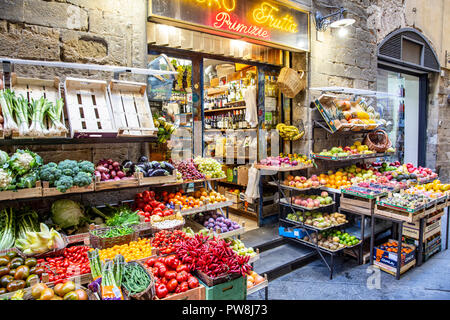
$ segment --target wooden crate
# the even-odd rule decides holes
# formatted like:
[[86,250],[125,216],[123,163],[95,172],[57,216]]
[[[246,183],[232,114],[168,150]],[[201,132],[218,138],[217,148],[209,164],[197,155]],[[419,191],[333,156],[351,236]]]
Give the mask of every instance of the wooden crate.
[[197,270],[196,269],[195,274],[206,286],[211,287],[224,283],[229,282],[240,277],[240,274],[228,274],[224,276],[215,278],[210,277],[202,271]]
[[[90,272],[84,274],[67,278],[66,281],[72,281],[76,283],[83,284],[88,284],[92,282],[93,280],[91,273]],[[46,285],[51,286],[55,285],[55,282],[50,282],[49,279],[49,274],[47,273],[43,273],[42,276],[42,282],[48,284]]]
[[43,181],[43,183],[42,196],[45,197],[61,195],[75,193],[79,193],[94,192],[95,190],[95,186],[94,182],[89,185],[84,187],[80,187],[76,186],[70,188],[64,193],[63,193],[56,189],[56,187],[50,187],[48,181]]
[[[56,101],[61,98],[60,85],[60,81],[58,77],[56,77],[52,80],[40,79],[33,78],[17,77],[16,73],[11,73],[11,89],[15,92],[17,96],[23,95],[23,97],[27,98],[30,104],[33,100],[37,100],[44,96],[48,100],[54,104],[56,104]],[[21,136],[18,131],[12,131],[12,139],[35,138],[30,136]],[[39,138],[45,138],[66,137],[68,133],[62,133],[57,135],[45,135],[39,136]],[[65,123],[64,118],[64,107],[60,121],[64,124]]]
[[234,192],[225,191],[225,196],[228,200],[233,202],[234,204],[238,204],[240,201],[241,203],[240,199],[239,194],[233,193]]
[[173,183],[177,182],[177,175],[176,170],[174,170],[172,175],[166,176],[146,177],[144,177],[142,172],[138,172],[139,187],[140,186],[156,185],[168,183]]
[[126,188],[131,187],[138,187],[139,185],[139,180],[137,176],[137,174],[135,177],[131,177],[128,179],[123,179],[116,181],[100,181],[100,177],[95,177],[95,191],[109,190],[114,189]]
[[177,294],[174,294],[166,297],[162,299],[159,299],[155,296],[154,300],[205,300],[205,286],[199,283],[199,287]]
[[71,138],[108,137],[116,137],[118,132],[115,126],[114,120],[107,93],[107,85],[106,81],[73,78],[67,77],[65,83],[65,90],[66,106],[68,114],[70,126]]
[[[378,261],[374,261],[374,265],[378,266],[380,269],[394,276],[396,275],[396,268],[391,267],[383,263]],[[407,264],[401,267],[400,270],[400,274],[402,274],[409,270],[410,269],[415,266],[416,262],[416,259],[414,259]]]
[[241,276],[233,280],[226,282],[210,287],[206,286],[200,279],[201,284],[205,285],[205,294],[206,300],[245,300],[247,296],[247,284],[246,277]]
[[33,188],[20,189],[14,190],[0,191],[0,201],[5,200],[25,199],[28,198],[38,198],[42,197],[43,193],[43,189],[41,185],[41,181],[37,181],[35,187]]
[[380,206],[376,204],[375,207],[374,214],[379,216],[383,216],[394,219],[410,223],[413,223],[420,220],[423,217],[427,215],[427,213],[425,209],[423,209],[417,212],[413,213],[404,212],[392,209],[386,207]]
[[[418,240],[419,238],[419,234],[420,222],[415,222],[417,223],[407,223],[403,225],[403,229],[402,232],[403,236],[410,237],[410,238]],[[441,230],[441,220],[434,220],[434,222],[433,222],[427,226],[424,227],[423,234],[423,239],[427,239],[440,232]]]
[[115,124],[115,126],[118,130],[118,135],[126,137],[141,136],[156,136],[156,129],[154,125],[153,119],[146,92],[146,84],[126,81],[112,80],[108,87],[108,91]]
[[354,212],[365,215],[371,216],[375,205],[375,199],[367,199],[360,197],[355,196],[342,193],[340,199],[340,208],[347,211]]

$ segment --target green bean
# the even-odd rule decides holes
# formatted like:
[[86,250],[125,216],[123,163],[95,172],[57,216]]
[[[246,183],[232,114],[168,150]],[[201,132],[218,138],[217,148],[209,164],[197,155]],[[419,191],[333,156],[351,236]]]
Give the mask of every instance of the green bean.
[[124,277],[122,285],[126,288],[131,295],[142,292],[147,288],[150,283],[150,279],[146,271],[140,265],[134,264],[127,264],[125,270]]

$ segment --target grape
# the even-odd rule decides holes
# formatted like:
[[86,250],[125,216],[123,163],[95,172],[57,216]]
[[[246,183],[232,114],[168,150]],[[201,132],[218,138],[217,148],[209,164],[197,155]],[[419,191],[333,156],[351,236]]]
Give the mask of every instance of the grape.
[[215,159],[209,158],[196,157],[193,162],[197,165],[198,171],[211,178],[225,178],[225,174],[223,170],[222,169],[222,165],[217,161]]

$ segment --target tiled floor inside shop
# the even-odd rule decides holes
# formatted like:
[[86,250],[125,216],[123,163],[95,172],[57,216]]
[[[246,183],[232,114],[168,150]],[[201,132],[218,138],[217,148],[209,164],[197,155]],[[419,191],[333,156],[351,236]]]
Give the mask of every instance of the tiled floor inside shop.
[[[338,257],[334,276],[330,281],[328,270],[322,261],[318,259],[277,279],[269,282],[269,299],[288,300],[292,299],[321,300],[337,299],[342,300],[371,300],[386,299],[390,300],[415,299],[422,299],[426,300],[439,299],[450,300],[450,249],[438,253],[420,266],[407,271],[398,281],[394,276],[381,271],[375,274],[369,271],[369,264],[358,265],[355,260],[343,257]],[[248,300],[264,299],[264,289],[249,296]],[[443,246],[445,241],[445,232],[446,216],[442,220],[443,230],[442,234]]]

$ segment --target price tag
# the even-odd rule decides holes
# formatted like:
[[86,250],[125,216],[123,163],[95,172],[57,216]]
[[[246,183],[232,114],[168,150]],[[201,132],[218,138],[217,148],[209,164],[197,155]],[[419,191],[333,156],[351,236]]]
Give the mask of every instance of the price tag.
[[294,230],[294,236],[299,237],[299,231],[298,230]]

